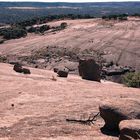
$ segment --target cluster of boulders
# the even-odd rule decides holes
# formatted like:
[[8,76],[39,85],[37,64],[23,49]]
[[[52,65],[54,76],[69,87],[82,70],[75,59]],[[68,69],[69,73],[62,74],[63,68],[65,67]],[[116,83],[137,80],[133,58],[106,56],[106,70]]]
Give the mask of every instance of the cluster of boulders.
[[133,99],[122,99],[118,101],[117,100],[108,102],[103,104],[99,107],[100,112],[100,116],[104,119],[105,123],[104,128],[110,131],[115,130],[120,130],[120,135],[119,139],[122,140],[136,140],[140,139],[140,104],[139,100]]
[[108,63],[104,63],[102,69],[101,74],[101,78],[104,79],[119,83],[123,83],[123,77],[126,73],[131,72],[135,72],[135,71],[132,67],[126,66],[121,66],[117,64],[112,63],[114,62],[110,62]]
[[[116,76],[116,80],[119,75],[121,80],[121,76],[129,72],[135,72],[135,71],[132,67],[128,66],[121,66],[117,64],[115,64],[112,62],[107,62],[109,63],[104,63],[102,68],[101,77],[105,79],[108,79],[116,82],[115,79]],[[111,78],[109,79],[109,77],[112,77],[112,80]],[[118,81],[118,82],[122,82],[120,81],[122,80]]]
[[31,74],[30,70],[26,68],[23,68],[21,64],[17,63],[15,64],[14,65],[13,70],[19,73],[27,74]]
[[128,72],[135,72],[135,70],[130,67],[124,66],[126,67],[120,66],[112,65],[114,66],[108,67],[103,67],[102,70],[103,74],[108,76],[117,75],[122,75]]
[[[79,74],[82,78],[83,79],[89,80],[96,81],[100,82],[101,78],[100,79],[101,71],[101,67],[92,59],[80,59],[79,62],[78,71],[79,69]],[[67,77],[69,72],[69,69],[65,67],[56,68],[55,66],[54,71],[54,72],[58,74],[59,77]]]

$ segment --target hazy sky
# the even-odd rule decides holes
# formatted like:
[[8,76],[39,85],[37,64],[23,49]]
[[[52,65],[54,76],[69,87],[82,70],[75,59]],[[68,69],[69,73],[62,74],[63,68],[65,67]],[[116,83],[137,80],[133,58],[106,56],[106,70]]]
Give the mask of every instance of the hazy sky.
[[115,1],[140,1],[140,0],[0,0],[1,1],[19,1],[17,2],[22,1],[32,1],[43,2],[41,1],[46,2],[107,2],[105,1],[109,2],[112,1],[110,2]]

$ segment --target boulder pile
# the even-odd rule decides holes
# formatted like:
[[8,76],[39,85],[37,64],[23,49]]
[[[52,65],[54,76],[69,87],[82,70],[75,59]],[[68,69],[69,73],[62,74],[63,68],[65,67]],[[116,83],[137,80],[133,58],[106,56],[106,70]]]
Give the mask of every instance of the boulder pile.
[[109,62],[111,63],[104,63],[102,68],[101,75],[102,79],[104,79],[115,82],[119,83],[123,83],[123,77],[126,73],[131,72],[135,72],[135,71],[132,67],[126,66],[120,66],[117,64],[113,64],[113,62]]

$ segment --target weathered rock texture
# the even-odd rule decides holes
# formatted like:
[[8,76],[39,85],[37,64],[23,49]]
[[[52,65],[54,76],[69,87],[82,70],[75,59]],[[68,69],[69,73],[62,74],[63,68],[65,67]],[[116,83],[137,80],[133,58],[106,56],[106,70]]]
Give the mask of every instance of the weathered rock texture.
[[132,99],[120,99],[113,101],[113,100],[100,106],[99,108],[101,117],[103,118],[105,122],[105,126],[104,127],[111,130],[116,129],[120,128],[119,127],[119,125],[120,121],[125,120],[136,119],[140,119],[140,102],[138,100]]
[[120,131],[120,135],[119,140],[139,140],[140,138],[140,120],[123,120],[125,121],[121,121],[119,125]]
[[21,75],[16,73],[12,70],[13,66],[5,63],[0,63],[0,128],[0,140],[118,140],[118,137],[106,135],[102,133],[100,129],[104,124],[103,120],[99,117],[94,125],[84,125],[76,122],[76,123],[67,122],[66,119],[87,120],[90,116],[93,117],[98,111],[98,107],[107,97],[111,100],[120,100],[120,96],[124,98],[133,98],[140,99],[139,89],[135,88],[131,88],[125,87],[119,84],[114,83],[105,81],[101,81],[101,83],[82,80],[79,76],[75,75],[69,75],[67,79],[58,77],[56,81],[52,80],[53,76],[55,77],[56,75],[53,71],[43,70],[42,69],[30,68],[32,75]]

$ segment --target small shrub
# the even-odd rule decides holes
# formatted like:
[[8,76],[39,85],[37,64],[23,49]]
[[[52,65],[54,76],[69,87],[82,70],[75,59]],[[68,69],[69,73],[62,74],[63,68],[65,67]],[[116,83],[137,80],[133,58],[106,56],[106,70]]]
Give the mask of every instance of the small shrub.
[[36,28],[34,27],[30,27],[30,28],[26,30],[30,33],[32,33],[36,31]]
[[44,25],[40,27],[39,31],[40,33],[44,33],[46,31],[50,29],[50,26],[46,25]]
[[66,22],[62,22],[64,23],[61,23],[60,27],[62,28],[60,29],[65,29],[67,27],[67,23]]
[[54,77],[56,76],[52,76],[51,80],[53,81],[57,81],[58,80]]
[[9,29],[4,29],[0,31],[0,35],[2,35],[4,39],[14,39],[24,37],[28,34],[27,33],[24,29],[18,28],[7,28]]
[[7,61],[7,58],[4,56],[0,56],[0,62],[2,62],[2,63]]
[[3,44],[4,43],[4,39],[2,39],[1,41],[0,39],[0,44]]
[[123,82],[126,86],[131,87],[140,88],[140,72],[138,73],[127,73],[123,78]]
[[45,25],[43,25],[39,27],[30,27],[27,31],[30,33],[34,33],[32,32],[39,33],[43,33],[51,28],[49,27],[51,26]]

